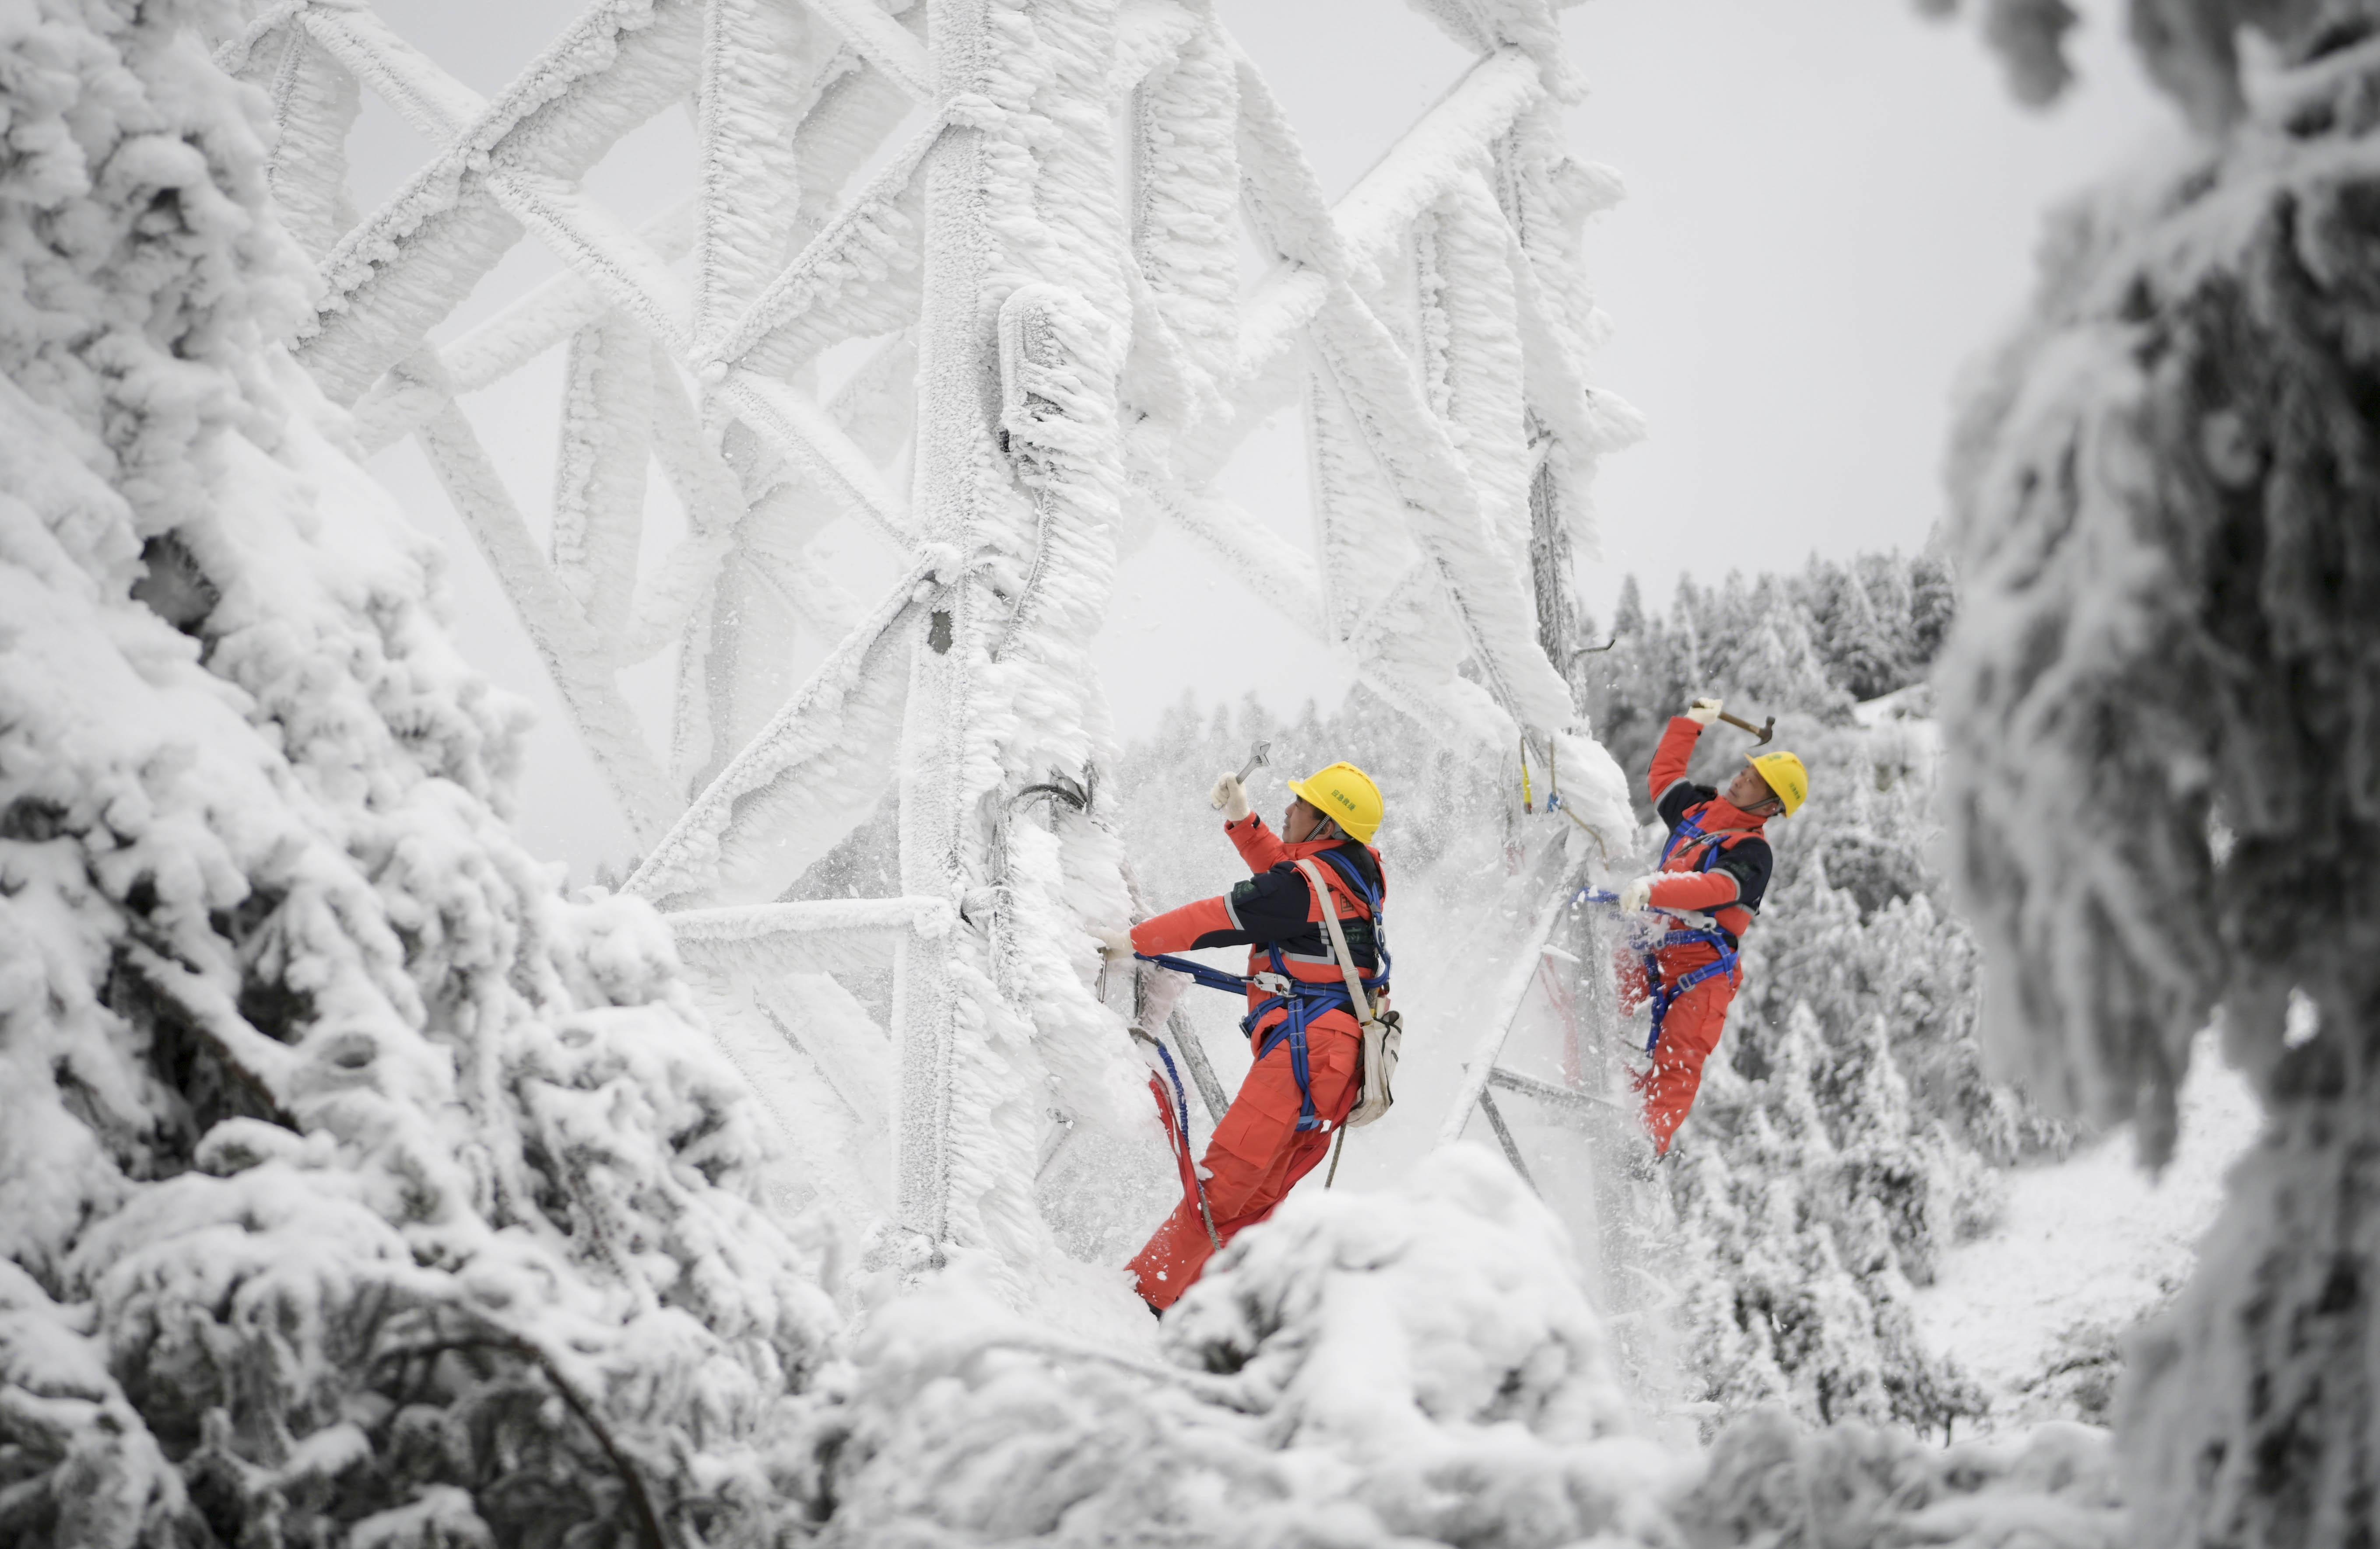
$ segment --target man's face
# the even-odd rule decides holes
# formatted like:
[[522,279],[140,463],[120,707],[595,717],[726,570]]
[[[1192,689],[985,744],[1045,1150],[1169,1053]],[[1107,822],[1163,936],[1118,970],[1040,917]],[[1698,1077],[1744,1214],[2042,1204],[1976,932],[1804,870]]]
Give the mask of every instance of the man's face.
[[1767,783],[1755,768],[1748,764],[1738,771],[1721,793],[1724,798],[1742,811],[1757,812],[1767,804],[1774,803],[1774,794]]
[[1282,825],[1283,839],[1288,842],[1296,843],[1305,841],[1322,823],[1322,817],[1318,810],[1300,798],[1293,798],[1284,815]]

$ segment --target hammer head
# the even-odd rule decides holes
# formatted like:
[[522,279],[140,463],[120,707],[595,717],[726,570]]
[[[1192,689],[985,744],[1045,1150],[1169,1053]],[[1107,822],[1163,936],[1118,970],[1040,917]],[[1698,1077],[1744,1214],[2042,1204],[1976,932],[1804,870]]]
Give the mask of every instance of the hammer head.
[[1772,739],[1774,733],[1775,717],[1770,715],[1755,735],[1755,745],[1764,744]]

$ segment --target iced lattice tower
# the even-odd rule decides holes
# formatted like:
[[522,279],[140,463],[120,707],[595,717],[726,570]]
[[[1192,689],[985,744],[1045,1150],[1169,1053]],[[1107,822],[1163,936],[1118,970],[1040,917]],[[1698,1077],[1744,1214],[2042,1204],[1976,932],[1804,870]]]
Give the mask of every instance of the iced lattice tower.
[[[1634,435],[1634,414],[1579,374],[1601,324],[1580,281],[1577,235],[1617,182],[1565,152],[1560,108],[1572,91],[1548,0],[1430,0],[1425,7],[1477,61],[1342,200],[1327,201],[1266,81],[1204,5],[1143,0],[601,0],[500,97],[483,101],[360,5],[256,0],[220,60],[269,94],[280,131],[272,188],[323,281],[299,357],[374,450],[414,437],[524,622],[644,854],[626,888],[663,909],[728,1042],[786,1129],[801,1192],[824,1197],[911,1266],[965,1252],[1024,1294],[1055,1243],[1035,1180],[1067,1137],[1148,1125],[1145,1092],[1082,932],[1128,909],[1123,847],[1097,800],[1112,738],[1089,642],[1108,601],[1120,542],[1170,522],[1211,550],[1430,737],[1560,757],[1575,810],[1616,835],[1629,827],[1620,779],[1574,711],[1570,568],[1596,459]],[[524,519],[457,401],[565,350],[563,442],[547,542]],[[638,229],[610,214],[580,180],[624,134],[691,100],[700,153],[685,203]],[[1278,410],[1302,403],[1312,471],[1313,545],[1293,548],[1213,486],[1242,439]],[[440,149],[391,200],[358,217],[345,184],[360,88],[374,92]],[[427,336],[525,236],[559,255],[566,272],[449,344]],[[898,895],[823,899],[803,881],[861,826],[897,806]],[[841,518],[880,541],[899,576],[880,597],[853,598],[817,562],[812,540]],[[650,746],[619,685],[621,671],[673,652],[677,687],[671,746]],[[686,514],[686,536],[657,564],[638,561],[648,478],[656,467]],[[874,353],[831,397],[813,391],[821,351],[865,339]],[[803,634],[832,647],[788,697],[779,677]],[[1269,266],[1244,275],[1246,237]]]

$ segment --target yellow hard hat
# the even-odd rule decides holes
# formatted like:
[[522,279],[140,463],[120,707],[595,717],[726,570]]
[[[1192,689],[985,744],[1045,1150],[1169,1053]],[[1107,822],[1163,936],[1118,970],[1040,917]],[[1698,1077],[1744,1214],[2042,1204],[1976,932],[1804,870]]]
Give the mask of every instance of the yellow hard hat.
[[1806,801],[1809,786],[1807,770],[1799,757],[1788,751],[1746,756],[1747,760],[1761,776],[1782,804],[1783,815],[1791,816]]
[[1289,781],[1286,785],[1293,793],[1338,824],[1339,828],[1359,842],[1368,843],[1384,819],[1384,802],[1377,785],[1366,773],[1354,765],[1342,761],[1332,764],[1302,781]]

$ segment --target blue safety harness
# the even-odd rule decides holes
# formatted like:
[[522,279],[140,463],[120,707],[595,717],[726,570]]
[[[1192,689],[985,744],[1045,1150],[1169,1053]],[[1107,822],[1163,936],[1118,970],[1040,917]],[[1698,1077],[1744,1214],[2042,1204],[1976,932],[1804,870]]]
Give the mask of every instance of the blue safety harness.
[[[1650,1055],[1660,1039],[1667,1012],[1677,1001],[1706,981],[1724,974],[1734,983],[1739,962],[1736,945],[1727,934],[1717,929],[1675,928],[1640,949],[1649,991],[1651,1027],[1645,1048]],[[1663,869],[1682,842],[1702,845],[1701,858],[1692,870],[1706,873],[1723,853],[1720,835],[1706,834],[1691,817],[1684,817],[1668,838],[1662,852]],[[1689,971],[1672,985],[1665,983],[1657,953],[1667,949],[1697,944],[1714,947],[1720,954],[1716,960]]]
[[[1135,954],[1140,959],[1189,976],[1204,986],[1245,996],[1252,987],[1266,993],[1241,1022],[1243,1035],[1252,1036],[1258,1024],[1275,1010],[1286,1008],[1287,1015],[1268,1035],[1257,1054],[1258,1061],[1287,1041],[1293,1072],[1301,1095],[1301,1111],[1295,1127],[1300,1132],[1329,1129],[1329,1121],[1320,1118],[1311,1092],[1307,1027],[1317,1019],[1337,1010],[1354,1013],[1354,1004],[1343,980],[1327,984],[1293,978],[1278,943],[1269,943],[1269,973],[1237,976],[1185,958],[1160,954]],[[1358,980],[1375,1006],[1389,986],[1390,966],[1381,891],[1368,884],[1353,863],[1335,851],[1323,851],[1319,857],[1339,871],[1369,910],[1378,975]],[[1318,905],[1336,909],[1327,897]]]

